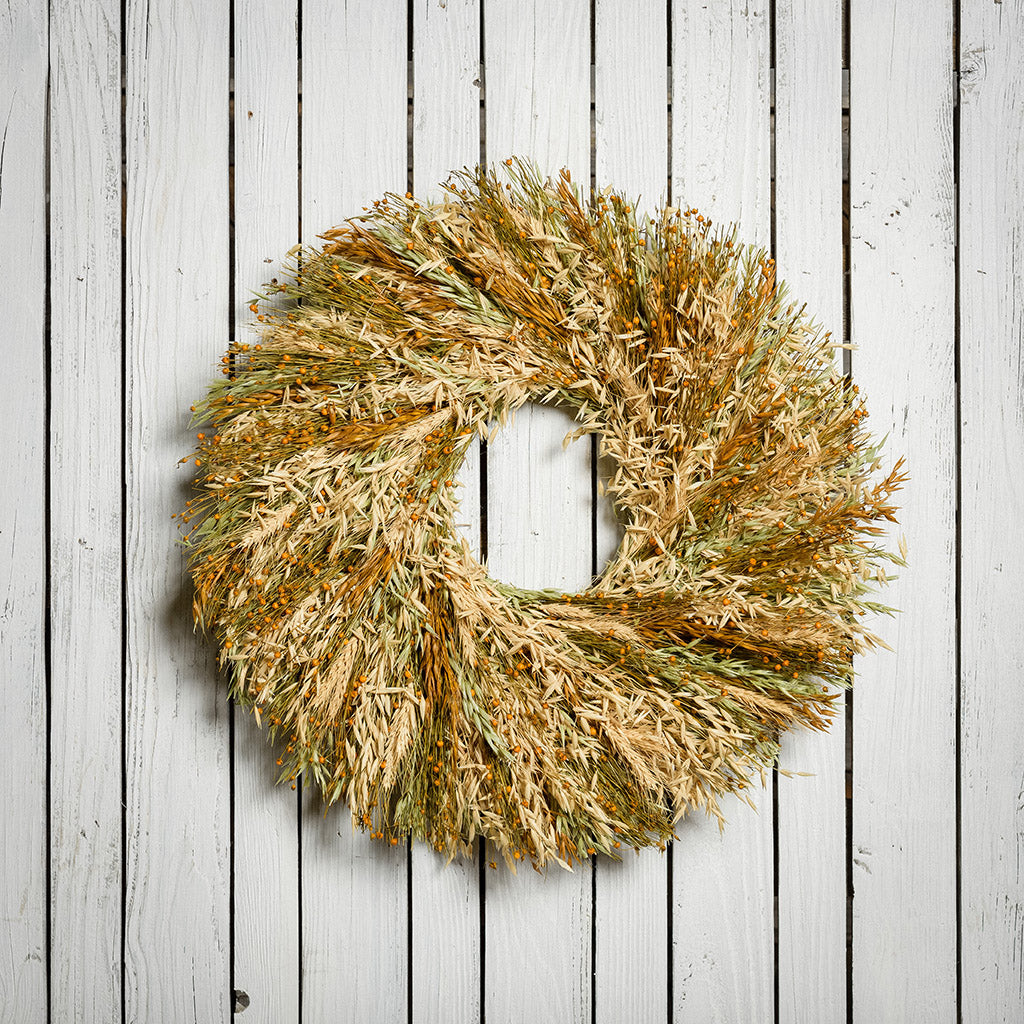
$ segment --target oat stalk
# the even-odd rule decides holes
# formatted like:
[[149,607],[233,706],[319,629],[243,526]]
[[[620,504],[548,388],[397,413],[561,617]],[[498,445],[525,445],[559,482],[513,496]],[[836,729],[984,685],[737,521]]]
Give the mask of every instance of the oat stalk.
[[[693,210],[668,209],[642,220],[626,198],[607,188],[584,199],[565,172],[551,183],[524,160],[453,176],[440,203],[391,194],[302,253],[254,306],[260,341],[230,346],[221,379],[198,406],[197,493],[182,516],[195,590],[195,623],[216,635],[234,696],[280,744],[281,779],[315,784],[328,802],[347,801],[356,825],[393,844],[410,834],[452,857],[485,836],[509,863],[573,865],[593,854],[664,843],[692,807],[720,817],[719,797],[745,789],[773,765],[781,732],[795,724],[824,729],[835,712],[837,688],[850,684],[852,656],[881,642],[860,624],[867,611],[889,611],[870,597],[900,555],[886,550],[883,523],[895,519],[891,496],[905,479],[901,461],[880,480],[881,447],[864,429],[864,401],[834,367],[835,344],[787,296],[770,259]],[[626,532],[601,577],[579,594],[521,589],[491,578],[455,530],[457,472],[470,445],[528,401],[564,405],[617,466],[608,488]]]

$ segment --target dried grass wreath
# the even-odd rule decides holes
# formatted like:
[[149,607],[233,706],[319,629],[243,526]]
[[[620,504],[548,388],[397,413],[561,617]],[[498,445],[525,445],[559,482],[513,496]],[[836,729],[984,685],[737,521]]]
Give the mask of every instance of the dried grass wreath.
[[[851,656],[879,642],[858,621],[874,604],[865,595],[901,557],[879,547],[880,521],[894,519],[889,497],[904,479],[899,466],[877,484],[869,479],[880,463],[856,388],[833,368],[834,344],[785,298],[771,261],[693,211],[668,209],[644,222],[623,197],[607,189],[583,201],[566,173],[548,183],[528,163],[509,160],[507,168],[454,175],[442,203],[388,195],[352,221],[325,234],[322,250],[297,253],[289,279],[271,285],[260,315],[260,342],[232,345],[219,380],[196,411],[200,492],[184,513],[197,624],[216,633],[235,699],[282,740],[281,778],[316,784],[329,804],[346,799],[356,824],[391,844],[412,835],[451,857],[485,836],[507,860],[570,865],[593,854],[663,843],[690,807],[721,817],[718,796],[743,789],[774,762],[781,731],[795,723],[823,729],[834,711],[831,684],[849,684]],[[525,590],[491,578],[454,529],[456,475],[471,443],[528,401],[563,404],[618,466],[608,487],[626,531],[618,551],[591,587],[579,593]]]

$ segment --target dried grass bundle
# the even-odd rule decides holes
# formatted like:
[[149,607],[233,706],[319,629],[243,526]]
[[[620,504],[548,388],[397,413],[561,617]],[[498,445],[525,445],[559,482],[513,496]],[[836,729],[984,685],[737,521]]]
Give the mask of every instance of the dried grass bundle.
[[[347,800],[355,823],[391,844],[410,834],[452,857],[485,836],[508,860],[570,865],[593,854],[664,842],[689,808],[720,815],[718,800],[773,764],[781,731],[794,724],[826,728],[835,697],[826,684],[849,684],[851,656],[880,641],[861,626],[872,584],[886,580],[882,563],[903,561],[880,546],[881,520],[894,520],[890,497],[904,479],[900,465],[878,483],[870,480],[880,463],[857,388],[834,370],[832,343],[787,299],[770,260],[692,210],[669,210],[642,222],[624,197],[606,189],[584,201],[566,173],[548,183],[525,161],[453,176],[442,203],[388,195],[352,221],[325,234],[322,250],[297,252],[287,280],[272,284],[258,313],[260,343],[234,345],[196,419],[213,424],[198,436],[199,493],[184,512],[197,624],[216,633],[235,699],[282,741],[281,778],[316,784],[328,803]],[[519,589],[490,578],[454,530],[456,473],[471,443],[528,401],[563,404],[618,466],[609,488],[626,533],[617,553],[589,589],[573,594]]]

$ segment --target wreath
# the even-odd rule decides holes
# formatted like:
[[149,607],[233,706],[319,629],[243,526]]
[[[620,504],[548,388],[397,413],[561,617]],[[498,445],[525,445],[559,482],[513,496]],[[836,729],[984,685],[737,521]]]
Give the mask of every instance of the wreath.
[[[787,299],[772,260],[693,210],[667,208],[647,220],[610,188],[584,198],[565,171],[551,182],[525,161],[453,175],[439,203],[389,194],[323,237],[319,250],[294,252],[286,275],[253,304],[260,342],[232,344],[207,398],[198,405],[197,492],[183,513],[197,625],[216,634],[233,698],[279,741],[281,780],[316,785],[328,804],[347,800],[355,824],[392,845],[411,835],[453,858],[484,836],[510,863],[563,864],[666,841],[685,812],[699,807],[722,820],[718,797],[743,790],[774,763],[781,732],[795,724],[825,729],[856,654],[880,642],[860,621],[867,611],[890,611],[867,597],[901,555],[885,550],[881,520],[895,520],[890,497],[905,479],[900,465],[872,484],[880,459],[857,387],[834,368],[835,344]],[[590,587],[578,593],[523,589],[492,578],[455,529],[458,472],[470,446],[530,401],[559,404],[575,414],[575,437],[594,433],[617,467],[608,487],[625,532],[617,552]]]

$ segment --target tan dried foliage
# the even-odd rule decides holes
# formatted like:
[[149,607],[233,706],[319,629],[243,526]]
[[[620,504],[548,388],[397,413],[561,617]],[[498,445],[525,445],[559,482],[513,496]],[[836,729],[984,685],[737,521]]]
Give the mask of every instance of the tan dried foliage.
[[[771,260],[690,210],[668,209],[641,221],[625,198],[607,188],[583,200],[566,174],[547,182],[527,163],[511,160],[502,172],[479,170],[452,177],[442,203],[389,195],[352,221],[325,234],[321,250],[298,253],[289,276],[255,304],[260,342],[231,346],[219,381],[199,407],[198,493],[183,514],[195,591],[195,622],[217,635],[235,699],[281,742],[281,778],[318,786],[328,803],[347,800],[355,823],[391,844],[410,834],[452,857],[486,838],[509,862],[571,865],[594,854],[666,842],[682,815],[696,806],[720,818],[719,797],[745,789],[773,765],[781,732],[793,725],[826,728],[855,655],[880,641],[861,626],[873,585],[885,582],[885,521],[895,521],[890,497],[904,479],[900,462],[880,479],[881,451],[864,429],[864,403],[835,367],[833,343],[786,297]],[[454,530],[456,475],[470,445],[528,401],[565,405],[617,466],[608,488],[626,532],[617,553],[588,589],[575,594],[518,589],[491,578]]]

